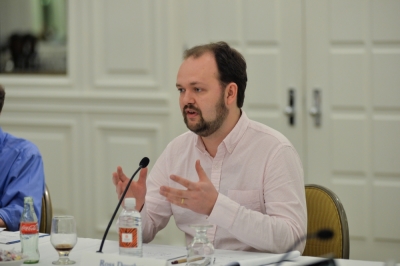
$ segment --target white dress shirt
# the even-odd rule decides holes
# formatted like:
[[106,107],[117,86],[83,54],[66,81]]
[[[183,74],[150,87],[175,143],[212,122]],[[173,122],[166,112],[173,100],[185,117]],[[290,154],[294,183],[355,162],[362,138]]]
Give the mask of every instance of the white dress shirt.
[[[219,146],[215,158],[211,157],[207,151],[200,137],[189,131],[171,141],[156,162],[148,177],[147,184],[147,193],[144,207],[141,213],[143,221],[143,242],[150,242],[158,231],[164,228],[167,224],[171,215],[173,215],[177,226],[185,233],[188,244],[192,239],[195,230],[188,225],[193,224],[210,224],[214,226],[207,231],[209,240],[213,243],[214,247],[220,249],[258,251],[273,253],[283,253],[307,232],[307,217],[303,170],[300,159],[293,145],[279,132],[267,126],[249,119],[243,111],[241,117],[233,129]],[[184,187],[170,179],[171,173],[195,182],[199,180],[195,167],[195,163],[198,158],[207,175],[219,193],[215,206],[209,216],[196,213],[190,210],[169,203],[159,192],[160,186],[166,186],[183,189]],[[295,248],[302,253],[306,243],[302,243]]]

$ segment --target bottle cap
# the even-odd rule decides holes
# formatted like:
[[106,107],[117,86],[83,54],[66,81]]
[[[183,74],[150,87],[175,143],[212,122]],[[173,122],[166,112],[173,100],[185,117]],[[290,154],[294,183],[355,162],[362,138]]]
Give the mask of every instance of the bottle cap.
[[134,198],[126,198],[125,201],[125,207],[130,208],[135,208],[136,204],[136,199]]
[[29,196],[25,196],[27,197],[24,197],[24,202],[33,202],[33,198]]

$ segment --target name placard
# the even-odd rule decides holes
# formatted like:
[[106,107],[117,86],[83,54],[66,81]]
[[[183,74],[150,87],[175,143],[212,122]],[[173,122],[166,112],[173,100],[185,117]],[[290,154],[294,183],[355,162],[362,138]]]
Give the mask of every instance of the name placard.
[[92,252],[82,252],[81,265],[90,266],[150,266],[148,265],[157,266],[168,266],[168,261],[160,259],[146,258],[142,258],[130,256],[126,256],[115,254],[107,254]]

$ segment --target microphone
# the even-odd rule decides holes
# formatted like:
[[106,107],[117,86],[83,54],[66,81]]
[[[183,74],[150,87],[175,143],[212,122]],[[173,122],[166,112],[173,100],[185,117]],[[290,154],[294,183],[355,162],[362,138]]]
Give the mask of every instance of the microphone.
[[276,266],[279,266],[283,261],[287,259],[290,254],[290,252],[294,250],[297,246],[305,240],[308,239],[316,238],[322,240],[328,240],[332,238],[334,234],[332,230],[330,229],[322,229],[314,233],[304,235],[293,244],[286,252],[277,264]]
[[102,253],[102,250],[104,243],[106,237],[113,221],[120,206],[123,200],[132,181],[134,177],[140,169],[145,168],[146,168],[149,163],[149,158],[145,157],[140,161],[139,166],[139,168],[135,171],[128,183],[122,195],[116,208],[108,225],[104,235],[101,243],[100,248],[97,252],[98,253]]

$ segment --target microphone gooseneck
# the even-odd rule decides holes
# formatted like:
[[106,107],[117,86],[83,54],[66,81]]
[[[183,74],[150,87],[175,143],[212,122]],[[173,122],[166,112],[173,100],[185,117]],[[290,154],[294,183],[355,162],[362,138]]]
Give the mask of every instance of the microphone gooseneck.
[[317,238],[321,240],[327,240],[331,239],[334,235],[333,231],[329,229],[322,229],[318,231],[317,231],[313,237],[311,238]]
[[305,240],[308,239],[316,238],[322,240],[328,240],[332,238],[334,234],[334,232],[330,229],[322,229],[314,233],[308,234],[305,235],[300,238],[289,248],[276,265],[277,266],[279,266],[283,261],[287,259],[290,253],[289,252],[294,250],[297,246]]
[[145,157],[140,161],[139,166],[139,168],[135,171],[128,183],[120,199],[116,208],[108,225],[104,235],[99,249],[97,252],[98,253],[102,253],[102,249],[107,235],[110,228],[118,210],[124,198],[131,183],[137,172],[143,168],[146,168],[149,163],[149,158]]

